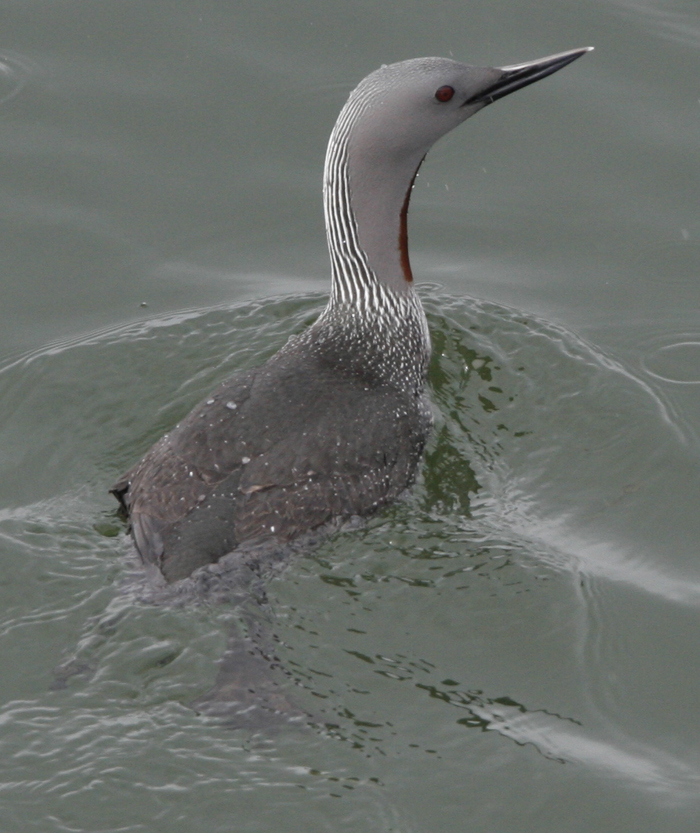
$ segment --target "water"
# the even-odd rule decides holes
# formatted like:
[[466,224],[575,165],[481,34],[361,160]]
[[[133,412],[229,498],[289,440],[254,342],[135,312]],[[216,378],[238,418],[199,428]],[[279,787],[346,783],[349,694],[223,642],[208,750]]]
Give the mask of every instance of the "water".
[[[697,142],[700,101],[692,67],[700,47],[700,15],[692,3],[637,2],[473,4],[310,5],[80,2],[4,4],[0,64],[0,319],[0,547],[3,557],[0,616],[3,831],[132,831],[254,830],[519,831],[696,831],[700,820],[698,733],[698,470],[700,363]],[[411,497],[359,530],[347,531],[295,560],[267,586],[281,687],[316,723],[259,733],[230,729],[188,707],[212,686],[236,610],[211,604],[158,605],[140,595],[134,559],[106,489],[146,448],[230,371],[260,363],[321,310],[327,277],[320,198],[324,141],[350,87],[380,63],[429,53],[507,64],[591,43],[597,50],[564,71],[486,110],[434,148],[420,175],[411,208],[411,250],[436,347],[429,379],[437,425]]]

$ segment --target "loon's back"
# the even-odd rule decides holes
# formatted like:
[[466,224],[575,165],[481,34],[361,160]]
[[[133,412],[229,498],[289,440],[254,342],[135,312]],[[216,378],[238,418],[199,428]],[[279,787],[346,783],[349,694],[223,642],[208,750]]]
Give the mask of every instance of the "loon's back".
[[136,546],[145,561],[156,564],[169,582],[186,577],[196,568],[215,561],[243,544],[269,542],[285,543],[336,518],[367,515],[396,498],[411,484],[431,425],[428,406],[422,394],[400,390],[372,377],[337,368],[331,358],[301,345],[273,356],[265,365],[230,377],[143,457],[112,489],[128,513]]

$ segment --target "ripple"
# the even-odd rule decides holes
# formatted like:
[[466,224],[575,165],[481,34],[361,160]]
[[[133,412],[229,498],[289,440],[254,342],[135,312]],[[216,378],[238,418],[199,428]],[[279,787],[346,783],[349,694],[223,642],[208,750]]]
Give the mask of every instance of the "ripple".
[[[670,413],[644,373],[634,373],[565,329],[501,306],[447,296],[433,287],[420,290],[429,316],[435,349],[429,376],[437,423],[417,485],[407,499],[357,532],[335,538],[267,589],[278,616],[275,626],[280,664],[294,676],[296,700],[363,749],[400,750],[407,739],[434,750],[440,737],[454,737],[455,706],[461,726],[478,728],[453,747],[477,760],[501,736],[509,741],[508,766],[516,767],[535,747],[548,768],[552,759],[570,762],[604,784],[614,779],[664,801],[690,802],[700,779],[692,742],[678,749],[664,747],[678,711],[673,695],[653,738],[634,725],[636,680],[635,669],[646,660],[634,637],[650,606],[663,604],[664,620],[691,615],[700,605],[693,521],[697,478]],[[100,772],[107,755],[77,738],[71,705],[77,703],[87,732],[103,738],[105,721],[112,720],[127,747],[140,713],[162,710],[192,736],[178,742],[178,756],[196,766],[201,728],[182,706],[210,688],[233,612],[209,607],[146,604],[131,584],[116,592],[115,583],[129,578],[128,542],[99,532],[116,524],[106,486],[231,371],[258,364],[315,317],[324,302],[317,294],[182,312],[49,344],[0,368],[0,464],[0,537],[13,583],[1,588],[3,648],[31,654],[38,678],[60,662],[51,702],[21,677],[6,683],[14,700],[63,703],[51,737],[62,760],[82,759],[90,773]],[[700,345],[700,335],[678,333],[647,345],[649,355],[672,353],[676,345]],[[202,770],[211,783],[238,770],[207,761]],[[582,585],[606,591],[605,611],[591,604]],[[692,638],[680,630],[672,642],[693,657]],[[17,726],[12,739],[16,749],[26,748],[26,726]],[[604,702],[602,724],[588,697],[603,701],[612,691],[616,699]],[[84,788],[80,775],[62,776],[70,791]],[[148,749],[160,749],[158,727],[151,723]],[[688,562],[679,532],[688,532]],[[614,691],[605,674],[621,677]],[[147,768],[135,773],[147,785]],[[428,710],[415,697],[430,698]],[[48,733],[37,727],[36,743]]]
[[12,99],[22,90],[29,80],[37,74],[38,67],[34,61],[24,56],[14,53],[3,51],[0,55],[0,105]]
[[644,369],[651,375],[665,381],[681,384],[700,384],[700,340],[692,340],[688,340],[675,342],[658,348],[643,358]]

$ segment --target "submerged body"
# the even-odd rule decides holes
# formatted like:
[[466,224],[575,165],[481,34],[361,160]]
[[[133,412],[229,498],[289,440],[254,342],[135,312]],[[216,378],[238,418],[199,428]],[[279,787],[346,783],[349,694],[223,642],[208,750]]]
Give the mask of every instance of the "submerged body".
[[412,483],[430,428],[430,413],[424,387],[431,346],[424,312],[414,290],[408,255],[406,221],[410,190],[420,165],[432,143],[489,103],[554,72],[589,51],[582,49],[510,68],[478,68],[439,58],[416,59],[380,68],[357,87],[340,114],[329,143],[324,174],[326,226],[332,269],[332,291],[328,306],[317,322],[260,367],[225,380],[112,488],[129,517],[135,544],[144,561],[157,565],[168,581],[175,581],[237,549],[256,543],[284,544],[335,519],[368,515],[397,498]]

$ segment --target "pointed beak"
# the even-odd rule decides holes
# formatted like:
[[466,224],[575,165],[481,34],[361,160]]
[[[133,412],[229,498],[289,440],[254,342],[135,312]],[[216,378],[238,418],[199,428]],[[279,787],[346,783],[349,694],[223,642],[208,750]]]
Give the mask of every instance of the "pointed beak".
[[593,47],[586,47],[565,52],[530,62],[499,68],[502,73],[500,78],[466,101],[462,106],[472,105],[481,103],[487,105],[507,95],[556,72],[588,52],[593,50]]

